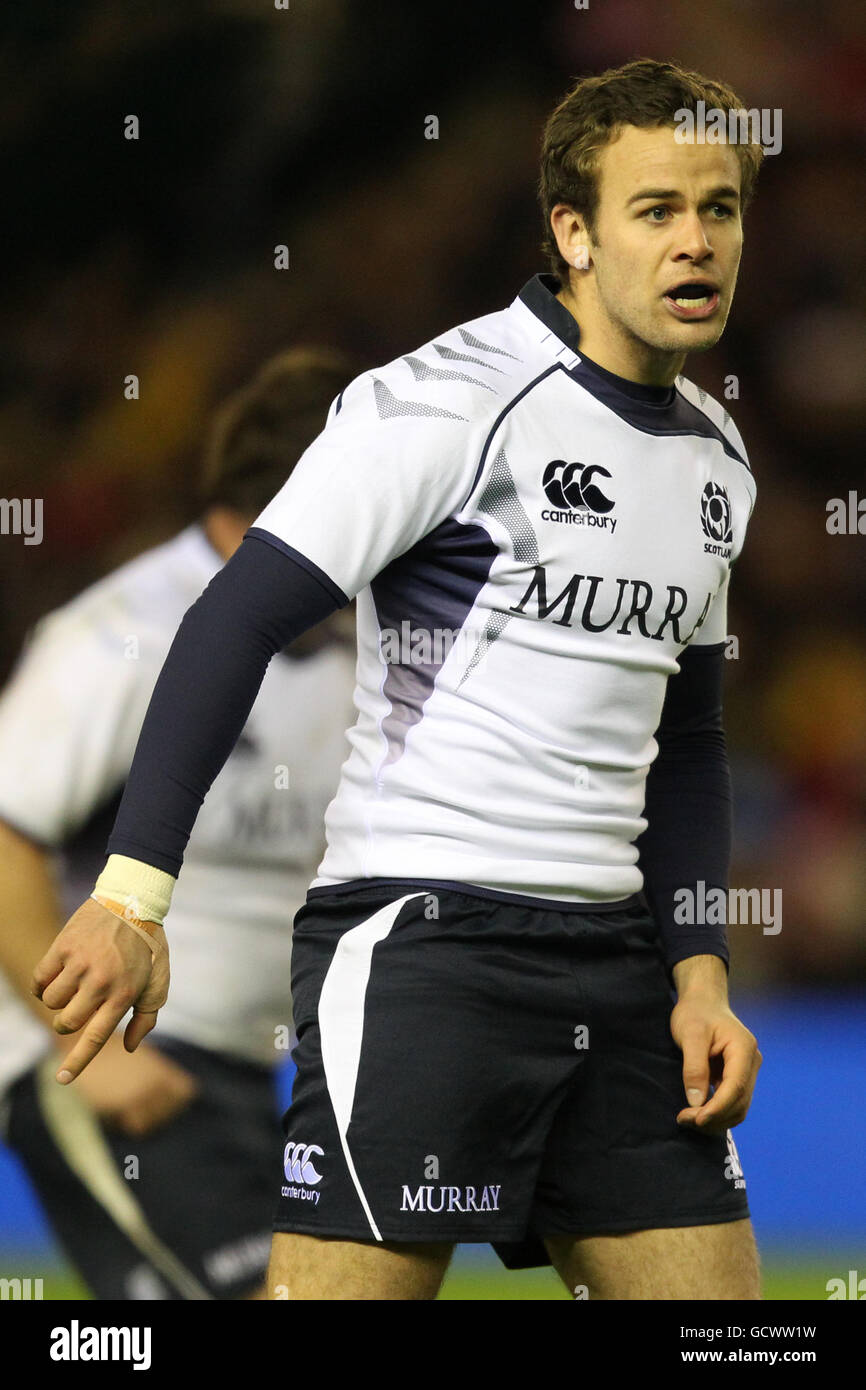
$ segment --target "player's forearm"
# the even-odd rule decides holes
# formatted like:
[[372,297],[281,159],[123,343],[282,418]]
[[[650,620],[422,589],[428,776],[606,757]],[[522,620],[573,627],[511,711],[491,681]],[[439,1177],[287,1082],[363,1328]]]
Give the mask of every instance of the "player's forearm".
[[110,869],[117,870],[117,890],[123,893],[124,879],[117,855],[176,878],[186,845],[206,792],[230,754],[246,722],[272,655],[339,607],[338,600],[315,575],[271,544],[248,537],[185,616],[167,657],[148,708],[108,849]]
[[718,892],[726,905],[732,834],[732,799],[730,773],[721,713],[723,651],[714,649],[683,654],[680,674],[670,680],[658,736],[659,754],[648,775],[644,813],[649,827],[637,843],[646,896],[658,924],[668,969],[692,957],[713,956],[726,966],[728,958],[726,911],[717,911]]
[[693,956],[713,955],[728,963],[726,911],[717,910],[718,895],[726,905],[730,863],[732,816],[730,778],[724,746],[711,739],[696,736],[679,744],[676,757],[665,753],[648,786],[645,814],[650,826],[639,843],[646,896],[658,924],[669,968]]
[[31,993],[31,982],[35,964],[52,945],[62,919],[62,912],[50,854],[0,820],[0,968],[18,995],[46,1028],[51,1026],[51,1012]]

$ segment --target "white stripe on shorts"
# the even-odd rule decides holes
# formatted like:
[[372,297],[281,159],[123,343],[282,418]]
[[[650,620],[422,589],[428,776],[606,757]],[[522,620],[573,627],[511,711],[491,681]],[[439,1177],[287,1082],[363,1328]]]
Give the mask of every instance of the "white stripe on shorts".
[[375,1239],[382,1240],[355,1168],[346,1138],[353,1108],[363,1034],[365,998],[370,972],[373,947],[388,936],[402,907],[413,898],[424,895],[415,893],[399,898],[346,932],[340,940],[322,986],[318,1009],[323,1064],[326,1082],[335,1116],[346,1163]]

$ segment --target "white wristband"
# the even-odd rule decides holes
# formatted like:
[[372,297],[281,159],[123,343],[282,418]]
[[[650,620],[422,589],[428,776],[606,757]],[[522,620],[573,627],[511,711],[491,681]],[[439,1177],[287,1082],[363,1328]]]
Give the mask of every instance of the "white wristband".
[[91,896],[98,901],[106,899],[123,911],[124,918],[131,922],[155,922],[161,925],[169,909],[172,893],[176,880],[171,874],[127,856],[112,854],[97,881]]

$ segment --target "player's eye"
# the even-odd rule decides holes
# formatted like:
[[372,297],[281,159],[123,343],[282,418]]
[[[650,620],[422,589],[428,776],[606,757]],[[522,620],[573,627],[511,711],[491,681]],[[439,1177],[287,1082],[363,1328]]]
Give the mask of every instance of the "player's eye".
[[[648,220],[660,225],[666,217],[669,210],[665,205],[656,205],[646,210],[644,215]],[[663,217],[654,217],[655,213],[661,213]]]
[[712,205],[711,209],[714,213],[719,214],[719,220],[722,220],[733,217],[734,213],[732,208],[727,205],[718,203]]

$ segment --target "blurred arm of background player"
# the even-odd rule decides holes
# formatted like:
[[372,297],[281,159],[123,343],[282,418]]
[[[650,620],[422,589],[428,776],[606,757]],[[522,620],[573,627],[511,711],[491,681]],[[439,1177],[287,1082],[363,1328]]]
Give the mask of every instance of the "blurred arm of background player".
[[[0,967],[16,992],[55,1039],[59,1053],[64,1056],[74,1040],[54,1033],[52,1013],[31,993],[30,986],[34,965],[51,946],[64,919],[51,853],[0,820]],[[113,1035],[76,1087],[99,1118],[132,1134],[143,1134],[162,1124],[187,1105],[195,1093],[196,1084],[186,1071],[156,1050],[142,1045],[131,1058],[123,1049],[120,1035]]]

